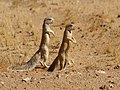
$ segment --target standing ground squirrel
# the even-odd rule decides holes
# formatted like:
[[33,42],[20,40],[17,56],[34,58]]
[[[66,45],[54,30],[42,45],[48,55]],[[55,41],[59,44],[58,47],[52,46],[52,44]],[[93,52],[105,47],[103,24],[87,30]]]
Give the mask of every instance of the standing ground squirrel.
[[7,68],[8,70],[15,71],[28,71],[33,70],[36,66],[37,65],[40,63],[43,67],[47,67],[46,62],[48,60],[49,52],[49,45],[50,37],[50,33],[54,35],[54,32],[50,29],[49,24],[52,24],[54,19],[52,18],[45,18],[44,21],[43,25],[42,29],[43,27],[42,34],[41,43],[39,49],[38,50],[31,58],[26,64],[18,66],[11,66]]
[[52,18],[45,18],[43,26],[43,30],[42,34],[41,43],[39,49],[39,50],[41,53],[41,57],[39,61],[42,66],[44,67],[48,67],[46,64],[47,59],[48,61],[49,53],[49,44],[50,38],[50,34],[54,35],[53,29],[52,31],[51,28],[50,29],[49,24],[52,24],[54,19]]
[[58,53],[58,55],[53,62],[49,68],[48,71],[52,71],[51,72],[56,68],[54,67],[58,66],[58,61],[60,61],[60,70],[64,69],[65,68],[67,63],[70,63],[70,60],[68,58],[68,53],[71,46],[70,45],[71,42],[76,43],[76,41],[74,37],[72,36],[72,32],[74,29],[74,25],[73,24],[69,24],[67,25],[66,25],[63,37],[62,43]]

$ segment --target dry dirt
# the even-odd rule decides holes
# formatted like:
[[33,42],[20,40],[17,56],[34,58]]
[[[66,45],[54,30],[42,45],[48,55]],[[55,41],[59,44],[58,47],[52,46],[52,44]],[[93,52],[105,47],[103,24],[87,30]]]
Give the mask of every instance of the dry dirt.
[[[0,0],[0,90],[120,90],[120,0]],[[51,73],[46,71],[48,69],[34,69],[33,71],[25,72],[10,72],[5,69],[9,66],[21,64],[28,61],[35,52],[39,47],[41,35],[41,31],[42,25],[44,18],[49,16],[55,19],[55,23],[51,26],[57,36],[51,36],[50,47],[50,53],[49,60],[46,64],[50,65],[56,56],[61,43],[63,33],[65,25],[71,22],[75,24],[76,28],[73,34],[77,41],[77,44],[73,44],[70,53],[70,57],[74,62],[73,66],[68,66],[66,69],[61,71],[57,70]]]

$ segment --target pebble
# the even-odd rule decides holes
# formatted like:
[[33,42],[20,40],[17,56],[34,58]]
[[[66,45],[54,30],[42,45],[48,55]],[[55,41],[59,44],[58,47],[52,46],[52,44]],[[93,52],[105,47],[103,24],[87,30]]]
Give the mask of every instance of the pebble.
[[95,71],[98,73],[105,74],[106,74],[106,72],[102,70]]
[[1,84],[4,85],[4,83],[5,82],[1,81]]
[[115,69],[119,69],[120,67],[120,65],[117,65],[113,68]]
[[109,84],[110,88],[113,88],[114,87],[113,84]]
[[32,78],[31,77],[27,77],[27,78],[22,79],[22,81],[26,82],[31,80]]
[[58,78],[62,77],[58,74],[56,74],[56,77]]
[[117,18],[120,18],[120,15],[118,15]]
[[110,79],[109,83],[114,84],[115,84],[115,82],[111,80]]

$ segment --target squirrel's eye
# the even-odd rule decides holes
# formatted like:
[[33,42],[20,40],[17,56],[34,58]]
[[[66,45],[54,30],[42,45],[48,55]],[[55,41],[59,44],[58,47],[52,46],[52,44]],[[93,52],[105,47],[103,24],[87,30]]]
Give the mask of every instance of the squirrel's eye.
[[73,24],[69,25],[71,27],[74,25],[71,25]]
[[53,19],[49,19],[47,20],[51,20]]

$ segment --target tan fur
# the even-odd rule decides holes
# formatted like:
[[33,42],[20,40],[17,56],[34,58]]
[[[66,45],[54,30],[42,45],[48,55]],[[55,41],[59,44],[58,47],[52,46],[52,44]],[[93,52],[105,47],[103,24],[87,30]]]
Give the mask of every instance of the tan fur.
[[40,63],[43,67],[47,67],[46,62],[48,60],[49,52],[49,48],[50,34],[51,32],[54,36],[54,32],[50,29],[49,24],[52,24],[53,22],[53,18],[45,18],[44,20],[42,34],[41,42],[40,46],[38,50],[26,64],[19,66],[11,66],[7,68],[8,70],[15,71],[28,71],[33,70],[36,66],[37,65]]
[[53,71],[54,70],[57,65],[58,67],[58,61],[60,61],[60,70],[64,69],[65,68],[67,63],[70,63],[70,59],[69,61],[68,56],[69,54],[68,53],[71,46],[70,45],[71,42],[76,43],[76,41],[74,37],[72,35],[72,30],[74,30],[74,25],[72,24],[68,24],[70,25],[66,25],[66,26],[63,37],[62,43],[58,53],[58,55],[53,62],[49,68],[48,71]]

